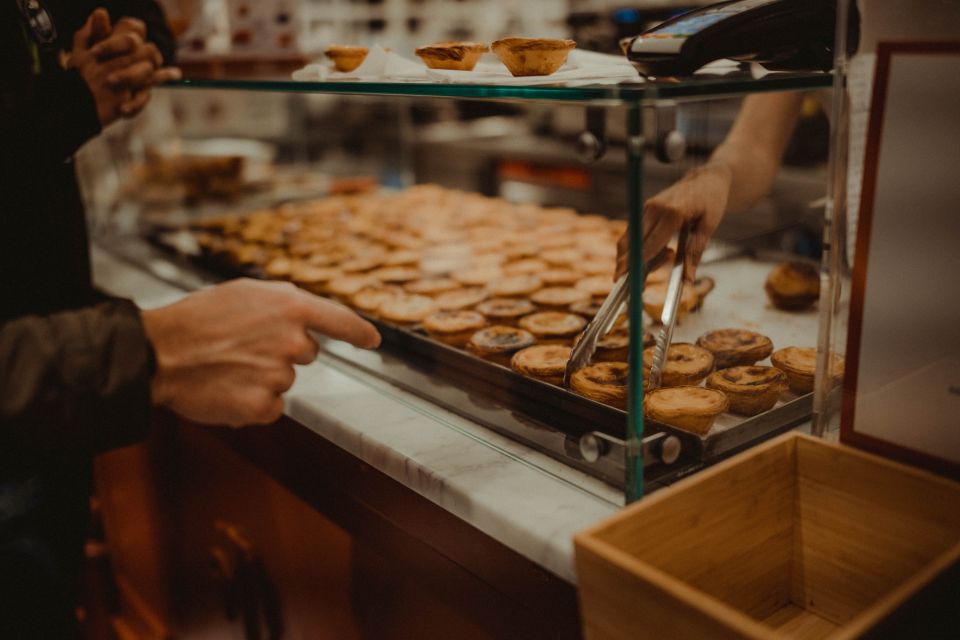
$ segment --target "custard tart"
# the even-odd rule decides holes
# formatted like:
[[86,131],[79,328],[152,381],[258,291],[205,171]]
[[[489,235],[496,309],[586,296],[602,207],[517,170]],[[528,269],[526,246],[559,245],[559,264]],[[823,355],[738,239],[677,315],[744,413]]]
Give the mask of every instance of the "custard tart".
[[[813,348],[788,347],[774,352],[771,356],[772,365],[781,370],[786,374],[789,387],[793,392],[799,395],[813,392],[816,370],[817,349]],[[831,354],[829,367],[832,383],[836,384],[842,378],[844,369],[844,358],[836,354]]]
[[330,279],[326,284],[325,291],[342,301],[348,304],[353,295],[366,287],[377,286],[381,284],[377,279],[365,274],[349,274],[347,275],[341,275]]
[[352,307],[359,311],[372,316],[377,316],[379,308],[385,301],[404,296],[405,294],[402,288],[394,285],[385,285],[383,286],[373,286],[362,289],[352,296],[350,301]]
[[[644,309],[654,322],[660,323],[668,289],[667,283],[644,286],[643,295],[643,303]],[[698,304],[699,299],[693,287],[686,283],[682,290],[678,307],[677,320],[681,319]]]
[[531,301],[535,303],[539,308],[546,310],[564,311],[571,305],[577,303],[589,303],[592,298],[589,292],[572,287],[554,286],[552,287],[546,287],[535,292],[530,297]]
[[463,347],[477,331],[483,328],[487,324],[484,316],[475,311],[456,310],[435,312],[423,319],[421,326],[432,337],[443,343],[458,347]]
[[616,266],[612,260],[597,258],[592,258],[579,261],[574,265],[578,270],[589,276],[594,275],[599,275],[608,277],[613,282]]
[[562,267],[575,264],[583,258],[583,254],[578,250],[570,248],[556,248],[540,252],[540,258],[547,263],[553,268]]
[[515,275],[501,278],[490,283],[489,288],[493,295],[501,297],[528,297],[543,286],[542,280],[535,276],[529,275]]
[[273,279],[289,280],[294,263],[292,259],[286,256],[282,256],[273,259],[264,266],[264,273],[268,278]]
[[537,258],[526,258],[517,260],[504,265],[503,269],[503,273],[509,276],[524,275],[533,275],[549,269],[548,263],[541,259]]
[[466,346],[467,350],[489,361],[508,366],[512,355],[522,349],[532,346],[537,341],[530,332],[518,328],[503,326],[491,326],[476,332],[469,340]]
[[533,334],[540,344],[570,344],[575,336],[585,328],[586,321],[578,315],[564,312],[545,311],[532,314],[521,318],[518,322],[519,327]]
[[330,45],[324,52],[327,57],[332,61],[336,70],[340,72],[349,72],[353,71],[362,64],[368,53],[367,47],[343,45]]
[[591,276],[581,279],[576,283],[575,287],[588,293],[594,298],[601,300],[605,299],[613,288],[614,284],[613,279],[603,275],[599,276]]
[[728,398],[730,405],[730,411],[743,415],[752,416],[762,413],[772,408],[788,387],[786,374],[778,368],[762,366],[735,366],[716,371],[707,378],[705,387],[723,392]]
[[488,292],[483,287],[467,287],[438,294],[435,299],[439,308],[446,311],[469,309],[474,307],[488,298],[489,296]]
[[740,365],[752,365],[768,357],[773,351],[772,341],[767,337],[751,331],[739,329],[721,329],[709,332],[698,338],[697,345],[710,351],[714,356],[717,370]]
[[396,284],[402,284],[422,278],[422,273],[417,267],[402,265],[396,265],[394,266],[387,266],[371,271],[370,275],[385,283]]
[[625,410],[627,406],[627,395],[628,365],[624,362],[601,362],[580,369],[572,374],[570,381],[570,386],[573,391],[590,399]]
[[439,277],[425,278],[409,282],[404,285],[404,289],[411,294],[424,295],[433,297],[446,292],[453,291],[460,288],[461,284],[451,278]]
[[562,385],[566,367],[571,353],[571,348],[563,345],[537,345],[520,350],[512,356],[510,363],[512,369],[523,375],[536,378],[557,385]]
[[571,312],[582,316],[589,320],[592,320],[598,312],[602,303],[594,300],[592,297],[588,301],[575,303],[570,305],[569,310]]
[[[698,385],[714,368],[714,357],[710,351],[689,343],[673,343],[668,348],[661,381],[662,386],[667,387],[691,385]],[[649,372],[653,362],[655,347],[651,346],[645,349],[643,353],[643,363],[645,376],[649,376]]]
[[342,276],[342,274],[338,269],[329,267],[316,267],[305,263],[297,262],[292,265],[289,277],[294,284],[316,294],[322,294],[326,293],[329,282]]
[[475,266],[455,271],[449,276],[464,286],[484,286],[493,281],[503,277],[503,270],[498,265],[488,265],[486,266]]
[[379,308],[379,314],[382,319],[398,324],[405,325],[417,324],[438,310],[435,300],[427,296],[408,294],[384,301]]
[[519,319],[536,311],[535,305],[530,300],[510,298],[495,298],[482,302],[476,306],[476,310],[483,314],[493,323],[499,325],[515,326]]
[[680,386],[657,389],[645,395],[643,403],[644,415],[652,420],[682,429],[702,436],[708,433],[717,416],[728,409],[729,402],[725,394],[719,391],[695,386]]
[[[599,362],[625,362],[628,360],[629,348],[629,328],[620,328],[611,331],[597,341],[596,345],[596,349],[593,356],[593,360]],[[584,335],[582,333],[575,338],[573,345],[576,346]]]
[[574,40],[559,39],[509,37],[495,41],[490,45],[493,51],[508,69],[513,76],[541,76],[550,75],[557,71],[566,61],[569,51],[576,47]]
[[420,251],[410,250],[395,250],[387,254],[384,260],[385,267],[414,266],[419,262],[421,255]]
[[414,53],[421,58],[427,67],[434,69],[460,70],[469,71],[473,70],[479,59],[489,49],[486,44],[471,42],[445,42],[417,48]]
[[537,274],[546,286],[570,286],[574,284],[584,276],[580,272],[564,268],[557,268],[544,271]]
[[804,310],[810,307],[818,300],[820,291],[820,276],[818,270],[812,265],[801,262],[786,262],[774,267],[768,275],[765,285],[765,290],[773,306],[779,309],[790,311],[797,311]]
[[377,268],[383,265],[384,255],[373,254],[357,256],[344,261],[337,265],[339,269],[345,273],[358,273],[367,272]]

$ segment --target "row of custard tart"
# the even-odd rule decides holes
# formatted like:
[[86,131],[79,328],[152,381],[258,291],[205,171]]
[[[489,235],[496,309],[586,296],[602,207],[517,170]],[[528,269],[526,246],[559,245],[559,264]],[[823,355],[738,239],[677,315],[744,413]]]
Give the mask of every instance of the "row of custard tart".
[[[510,37],[495,41],[491,44],[472,42],[443,42],[417,48],[415,52],[430,69],[472,71],[483,54],[489,50],[493,51],[513,76],[540,76],[553,74],[564,64],[569,52],[577,45],[573,40],[563,39]],[[324,53],[333,63],[336,70],[347,73],[356,70],[366,58],[369,50],[365,47],[346,45],[330,45]]]

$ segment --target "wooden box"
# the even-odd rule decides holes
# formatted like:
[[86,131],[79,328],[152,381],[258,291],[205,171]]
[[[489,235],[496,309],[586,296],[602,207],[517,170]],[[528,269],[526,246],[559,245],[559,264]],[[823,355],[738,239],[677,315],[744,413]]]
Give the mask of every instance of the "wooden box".
[[[576,557],[585,634],[588,640],[612,638],[855,638],[876,630],[919,593],[935,591],[960,564],[960,484],[847,447],[796,434],[789,434],[743,453],[637,503],[604,522],[575,536]],[[945,582],[956,598],[958,584],[955,576]]]

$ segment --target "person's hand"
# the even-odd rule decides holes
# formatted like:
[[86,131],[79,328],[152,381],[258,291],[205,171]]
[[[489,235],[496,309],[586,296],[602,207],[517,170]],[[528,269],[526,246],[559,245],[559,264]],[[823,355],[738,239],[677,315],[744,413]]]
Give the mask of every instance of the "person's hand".
[[146,24],[137,18],[124,17],[118,20],[111,33],[105,38],[95,39],[90,51],[100,62],[117,62],[124,65],[123,69],[116,70],[108,76],[107,82],[117,90],[128,91],[129,95],[121,106],[121,111],[124,117],[130,117],[141,111],[150,99],[150,87],[172,80],[179,79],[182,74],[178,68],[170,66],[165,67],[162,55],[157,47],[147,40]]
[[171,305],[142,313],[145,330],[156,354],[157,369],[151,388],[153,402],[195,422],[233,426],[270,423],[279,418],[283,409],[282,394],[291,387],[295,379],[294,364],[308,364],[315,359],[319,347],[307,332],[312,330],[363,348],[376,348],[381,338],[373,326],[346,308],[298,289],[291,284],[240,279],[194,293]]
[[179,69],[171,67],[162,67],[163,60],[155,45],[144,41],[145,28],[142,22],[128,18],[121,19],[115,26],[111,24],[108,13],[103,9],[96,9],[88,18],[86,22],[74,35],[73,46],[69,59],[70,66],[77,69],[89,87],[96,103],[98,119],[103,127],[122,117],[133,117],[148,103],[150,96],[149,88],[155,84],[180,77]]
[[[725,213],[731,186],[731,172],[721,163],[709,163],[690,172],[679,181],[650,199],[645,203],[643,215],[643,256],[664,256],[667,245],[675,233],[688,221],[691,225],[684,267],[685,280],[693,280],[703,252]],[[617,278],[628,270],[629,240],[625,234],[618,243]],[[653,260],[649,266],[655,269],[657,260]]]

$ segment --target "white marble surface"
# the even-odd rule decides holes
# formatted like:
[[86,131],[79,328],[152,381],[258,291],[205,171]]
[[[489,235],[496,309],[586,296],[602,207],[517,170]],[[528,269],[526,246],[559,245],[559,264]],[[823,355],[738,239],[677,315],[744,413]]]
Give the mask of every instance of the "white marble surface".
[[[380,380],[323,355],[313,364],[299,369],[296,383],[287,395],[287,414],[298,422],[558,576],[575,583],[572,534],[615,512],[622,503],[622,494],[603,483]],[[113,294],[132,298],[143,308],[161,306],[184,296],[184,292],[96,247],[92,250],[96,285]]]

